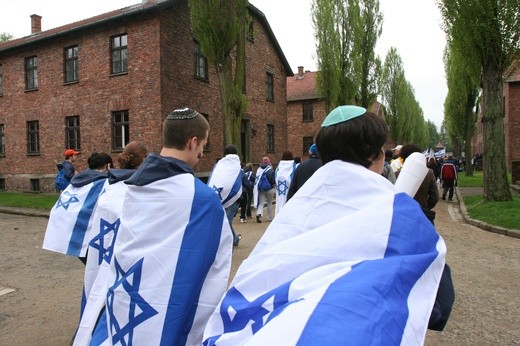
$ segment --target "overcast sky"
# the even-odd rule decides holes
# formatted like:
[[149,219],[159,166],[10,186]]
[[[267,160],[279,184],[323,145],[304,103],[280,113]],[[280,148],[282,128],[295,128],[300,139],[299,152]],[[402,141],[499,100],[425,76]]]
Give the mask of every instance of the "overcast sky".
[[[375,50],[383,60],[390,47],[395,46],[403,61],[406,77],[415,90],[415,95],[424,113],[425,119],[433,121],[439,129],[443,118],[443,105],[447,90],[442,58],[445,41],[444,34],[440,28],[441,19],[434,0],[380,0],[381,11],[384,16],[383,33]],[[0,14],[0,33],[5,32],[12,34],[17,38],[30,35],[30,14],[42,15],[42,30],[46,30],[116,9],[139,3],[139,0],[100,0],[78,1],[52,0],[11,0],[2,2]],[[304,66],[305,70],[316,71],[315,46],[310,10],[311,0],[249,0],[252,4],[264,12],[293,71],[297,72],[298,66]]]

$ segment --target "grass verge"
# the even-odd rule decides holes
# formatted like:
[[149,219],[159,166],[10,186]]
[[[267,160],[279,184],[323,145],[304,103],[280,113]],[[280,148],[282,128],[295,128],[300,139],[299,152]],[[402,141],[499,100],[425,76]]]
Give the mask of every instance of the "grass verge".
[[18,192],[2,191],[0,194],[0,205],[3,206],[16,207],[33,208],[45,210],[49,210],[53,207],[57,200],[59,195],[58,193],[24,193]]
[[520,210],[520,195],[515,194],[512,201],[508,202],[485,202],[482,195],[474,195],[463,197],[465,206],[469,215],[472,219],[480,220],[489,224],[500,226],[506,228],[520,230],[520,219],[518,216],[518,210]]

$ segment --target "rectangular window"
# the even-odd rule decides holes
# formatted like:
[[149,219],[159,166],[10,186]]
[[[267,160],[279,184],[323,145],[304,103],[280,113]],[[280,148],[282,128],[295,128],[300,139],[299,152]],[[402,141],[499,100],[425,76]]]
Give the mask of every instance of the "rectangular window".
[[128,59],[127,38],[127,34],[121,34],[123,35],[116,36],[111,38],[111,73],[114,74],[120,73],[127,72],[128,68]]
[[35,56],[31,57],[25,58],[25,72],[26,90],[30,90],[37,89],[38,87],[38,83],[37,62],[37,58],[38,57]]
[[247,20],[247,28],[246,33],[247,31],[246,37],[248,40],[253,42],[254,40],[254,29],[252,17]]
[[267,146],[266,148],[267,152],[274,152],[275,148],[274,143],[275,143],[274,136],[274,125],[270,124],[267,124]]
[[39,122],[37,121],[28,121],[27,124],[27,154],[32,155],[39,154]]
[[312,122],[313,120],[313,102],[311,101],[304,101],[302,104],[302,121],[305,122]]
[[78,81],[78,46],[69,47],[64,49],[64,82],[67,83]]
[[114,112],[112,114],[113,123],[112,121],[112,150],[123,150],[125,146],[129,143],[129,118],[128,111],[127,110]]
[[4,124],[0,124],[0,156],[5,156],[5,141],[4,128]]
[[306,136],[308,137],[303,137],[303,142],[302,153],[305,154],[309,154],[309,150],[311,145],[315,142],[313,142],[313,137],[311,136]]
[[81,150],[80,141],[80,129],[79,116],[72,116],[68,117],[65,117],[65,147],[68,148],[73,149],[78,151]]
[[266,99],[270,101],[274,101],[274,77],[272,73],[266,72]]
[[40,190],[40,180],[38,179],[30,179],[31,191],[34,192],[39,192]]
[[0,96],[4,95],[3,94],[3,68],[1,63],[0,65]]
[[195,42],[195,50],[194,54],[195,58],[195,75],[196,77],[201,79],[208,80],[208,64],[207,59],[202,53],[200,50],[200,46],[198,42]]
[[6,189],[5,178],[0,178],[0,190],[4,190]]

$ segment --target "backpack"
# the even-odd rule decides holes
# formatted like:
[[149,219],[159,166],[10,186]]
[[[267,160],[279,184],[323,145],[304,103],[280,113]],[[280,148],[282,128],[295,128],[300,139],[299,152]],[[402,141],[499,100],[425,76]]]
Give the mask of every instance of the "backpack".
[[69,181],[65,178],[64,174],[64,170],[63,167],[60,167],[55,179],[55,186],[56,190],[61,191],[65,190],[68,185],[69,185]]
[[258,190],[263,192],[268,191],[272,189],[271,183],[269,181],[267,177],[267,173],[268,169],[266,169],[262,174],[259,180],[258,185]]

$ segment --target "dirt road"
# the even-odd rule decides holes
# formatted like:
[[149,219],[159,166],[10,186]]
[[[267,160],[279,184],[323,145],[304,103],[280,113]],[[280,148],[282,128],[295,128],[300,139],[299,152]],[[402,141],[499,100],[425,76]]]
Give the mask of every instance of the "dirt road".
[[[448,262],[451,266],[456,292],[455,306],[445,332],[428,332],[425,345],[511,345],[520,344],[520,329],[517,324],[520,319],[520,301],[519,297],[520,277],[520,240],[484,231],[463,222],[457,203],[440,201],[436,208],[437,214],[436,227],[445,240],[448,248]],[[0,214],[0,345],[69,345],[78,320],[84,265],[77,259],[41,250],[47,218]],[[259,224],[250,220],[245,224],[240,224],[237,219],[234,225],[237,232],[242,234],[242,241],[233,254],[233,274],[241,262],[250,252],[266,228],[268,223]]]

